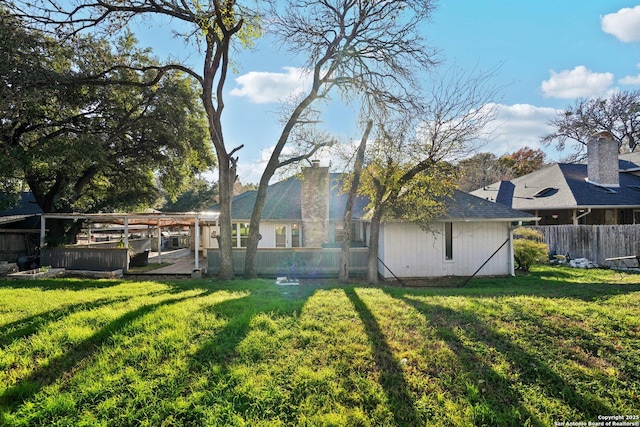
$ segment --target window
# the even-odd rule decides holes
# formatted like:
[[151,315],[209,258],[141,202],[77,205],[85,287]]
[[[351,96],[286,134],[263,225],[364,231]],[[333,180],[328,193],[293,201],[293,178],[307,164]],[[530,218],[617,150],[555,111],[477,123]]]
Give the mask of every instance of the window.
[[233,223],[232,226],[232,238],[234,247],[247,247],[247,243],[249,231],[249,223]]
[[445,222],[445,260],[453,260],[453,237],[452,222]]
[[249,223],[241,223],[239,224],[240,232],[240,247],[247,247],[247,243],[249,232]]
[[283,225],[279,226],[275,226],[275,247],[278,248],[283,248],[287,247],[286,242],[287,227]]
[[291,224],[291,239],[292,247],[300,247],[300,229],[299,224],[295,223]]
[[334,242],[337,243],[342,243],[344,239],[344,225],[341,223],[338,223],[334,224]]
[[[335,223],[334,226],[334,242],[337,243],[341,243],[344,241],[345,237],[344,223]],[[352,244],[355,239],[355,223],[352,222],[351,227],[351,236]]]

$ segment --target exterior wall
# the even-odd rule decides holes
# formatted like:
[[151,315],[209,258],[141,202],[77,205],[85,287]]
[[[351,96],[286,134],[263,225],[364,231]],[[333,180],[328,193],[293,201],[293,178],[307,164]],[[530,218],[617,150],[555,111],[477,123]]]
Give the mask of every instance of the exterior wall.
[[329,242],[329,167],[321,167],[316,163],[311,167],[303,168],[303,174],[301,194],[302,236],[302,246],[307,247],[320,247],[325,243]]
[[[431,230],[426,232],[416,225],[409,223],[386,223],[381,225],[379,256],[396,276],[405,278],[416,277],[471,276],[510,236],[510,224],[506,222],[453,222],[453,260],[445,260],[444,223],[438,222],[432,224]],[[479,272],[480,276],[507,275],[512,274],[512,254],[510,244],[506,244]],[[392,274],[385,268],[379,264],[379,271],[384,278],[393,278]]]
[[[292,225],[298,223],[295,221],[282,222],[268,221],[261,221],[259,231],[263,238],[259,241],[258,248],[276,248],[276,227],[280,226],[284,226],[287,228],[286,239],[286,247],[293,247]],[[201,227],[201,244],[203,248],[218,248],[218,241],[215,237],[219,231],[218,226],[209,225]],[[250,221],[242,221],[246,223]]]

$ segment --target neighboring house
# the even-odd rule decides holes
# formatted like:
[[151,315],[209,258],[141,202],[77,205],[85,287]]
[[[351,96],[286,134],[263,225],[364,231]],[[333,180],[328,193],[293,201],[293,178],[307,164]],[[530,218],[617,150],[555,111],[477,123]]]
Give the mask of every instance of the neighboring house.
[[476,196],[518,210],[528,212],[541,219],[535,225],[585,224],[591,225],[640,224],[640,153],[632,153],[618,156],[618,143],[606,132],[595,134],[588,144],[587,164],[554,164],[545,168],[512,180],[493,183],[470,193]]
[[[446,215],[430,223],[427,231],[408,221],[385,221],[380,227],[379,272],[383,278],[399,277],[406,278],[449,276],[470,276],[483,265],[480,275],[508,275],[514,273],[511,231],[514,224],[536,219],[531,215],[502,206],[459,191],[446,201]],[[261,249],[278,248],[336,248],[342,243],[343,221],[347,196],[340,191],[343,184],[342,175],[329,173],[329,169],[315,163],[312,167],[304,168],[301,176],[287,179],[269,186],[260,231],[262,238],[259,245]],[[245,247],[249,220],[257,194],[252,191],[234,197],[232,204],[232,217],[236,247]],[[369,243],[369,223],[364,212],[368,202],[367,198],[358,197],[353,210],[355,243],[358,247]],[[217,249],[217,226],[203,227],[204,246]],[[216,205],[209,210],[218,210]]]
[[37,252],[38,238],[40,231],[40,215],[42,211],[31,192],[21,192],[18,204],[11,208],[0,212],[0,261],[16,262],[17,258],[21,256],[30,255]]

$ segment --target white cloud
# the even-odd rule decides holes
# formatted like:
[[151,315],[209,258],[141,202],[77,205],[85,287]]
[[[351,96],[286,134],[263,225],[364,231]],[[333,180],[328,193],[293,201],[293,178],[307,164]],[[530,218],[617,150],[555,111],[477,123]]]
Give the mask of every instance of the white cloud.
[[[619,82],[620,84],[629,85],[640,85],[640,74],[639,74],[635,76],[626,76],[620,79]],[[640,64],[638,64],[637,67],[640,68]]]
[[241,76],[236,78],[236,82],[240,87],[234,88],[229,94],[240,97],[247,97],[252,103],[263,104],[277,102],[281,102],[290,97],[302,93],[308,85],[311,80],[311,74],[306,70],[293,67],[283,67],[285,72],[281,73],[265,72],[250,72]]
[[633,8],[621,8],[618,12],[606,15],[601,18],[601,27],[604,32],[614,36],[623,42],[633,42],[640,41],[640,5]]
[[551,147],[543,147],[539,138],[553,130],[547,123],[558,114],[560,110],[544,107],[539,107],[527,104],[518,104],[512,105],[496,104],[496,119],[488,125],[487,132],[491,134],[491,139],[486,145],[480,148],[477,152],[491,152],[499,156],[508,153],[512,153],[522,148],[542,149],[550,160],[555,160],[559,159],[559,153]]
[[570,99],[582,97],[592,97],[601,96],[607,93],[614,80],[614,75],[611,73],[598,73],[590,71],[584,66],[580,65],[571,70],[565,70],[560,72],[550,71],[551,76],[549,79],[542,82],[541,87],[544,96],[549,97],[565,99]]

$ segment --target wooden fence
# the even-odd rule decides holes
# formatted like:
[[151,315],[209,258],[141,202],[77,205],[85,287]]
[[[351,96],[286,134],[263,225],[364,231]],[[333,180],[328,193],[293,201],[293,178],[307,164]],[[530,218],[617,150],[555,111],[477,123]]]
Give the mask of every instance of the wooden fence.
[[[318,278],[337,277],[339,272],[340,264],[340,249],[334,248],[264,248],[257,251],[256,258],[256,266],[257,274],[262,277]],[[350,276],[366,276],[368,248],[350,248]],[[208,248],[207,253],[207,274],[212,275],[218,274],[220,267],[220,250]],[[233,249],[234,274],[243,275],[246,253],[245,249]]]
[[0,261],[8,261],[14,264],[19,256],[29,255],[27,239],[27,234],[18,232],[12,233],[8,232],[4,232],[4,230],[0,230]]
[[129,257],[129,250],[122,248],[93,248],[65,248],[43,249],[41,255],[41,261],[40,265],[73,270],[110,271],[121,269],[126,273],[128,271]]
[[608,258],[635,255],[640,255],[640,225],[557,225],[555,226],[534,226],[528,227],[541,231],[545,237],[545,241],[549,246],[550,252],[562,255],[569,254],[571,258],[586,258],[600,265],[610,265],[604,260]]

